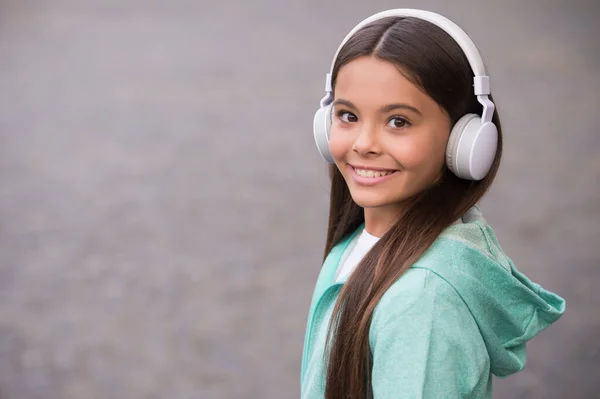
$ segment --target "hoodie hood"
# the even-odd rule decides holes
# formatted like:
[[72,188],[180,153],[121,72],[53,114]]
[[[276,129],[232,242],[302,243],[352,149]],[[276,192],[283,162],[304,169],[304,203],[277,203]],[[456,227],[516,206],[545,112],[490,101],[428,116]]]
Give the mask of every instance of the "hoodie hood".
[[480,330],[489,354],[491,365],[491,372],[498,377],[504,377],[522,370],[525,365],[525,343],[560,318],[566,309],[564,299],[533,282],[516,268],[512,261],[506,256],[500,247],[494,232],[486,222],[478,208],[474,207],[462,218],[462,222],[451,225],[416,264],[432,270],[443,278],[455,288],[469,309]]

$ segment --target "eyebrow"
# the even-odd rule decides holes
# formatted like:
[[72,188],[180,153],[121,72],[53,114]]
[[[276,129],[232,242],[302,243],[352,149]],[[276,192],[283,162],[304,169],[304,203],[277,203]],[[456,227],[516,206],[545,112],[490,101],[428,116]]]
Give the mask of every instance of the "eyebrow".
[[[409,110],[417,114],[422,116],[422,113],[418,109],[413,106],[403,103],[395,103],[393,104],[389,104],[384,106],[380,108],[380,112],[386,113],[398,109],[404,109]],[[349,101],[344,99],[338,99],[334,101],[333,105],[343,105],[353,109],[357,109],[357,107]]]

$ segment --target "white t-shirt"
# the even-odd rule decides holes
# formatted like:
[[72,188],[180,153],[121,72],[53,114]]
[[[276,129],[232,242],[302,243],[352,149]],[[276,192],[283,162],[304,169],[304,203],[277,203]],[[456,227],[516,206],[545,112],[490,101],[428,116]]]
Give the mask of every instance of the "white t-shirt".
[[340,262],[340,265],[337,272],[336,283],[346,278],[351,274],[362,259],[379,239],[379,238],[372,235],[363,228],[362,232],[355,237],[346,250]]

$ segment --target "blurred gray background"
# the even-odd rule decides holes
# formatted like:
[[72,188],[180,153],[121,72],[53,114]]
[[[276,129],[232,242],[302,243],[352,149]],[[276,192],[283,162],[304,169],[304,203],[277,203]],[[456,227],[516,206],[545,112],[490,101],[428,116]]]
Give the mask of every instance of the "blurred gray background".
[[327,219],[328,179],[312,138],[312,118],[323,92],[324,77],[339,42],[358,21],[375,12],[396,7],[426,8],[447,15],[470,33],[486,58],[505,134],[505,155],[498,179],[481,206],[508,254],[530,278],[567,299],[567,315],[529,344],[527,368],[519,374],[496,382],[495,398],[598,398],[600,371],[600,135],[600,64],[599,1],[462,1],[254,0],[250,1],[62,0],[50,1],[0,0],[0,395],[1,399],[174,398],[298,398],[300,362],[308,306],[319,270]]

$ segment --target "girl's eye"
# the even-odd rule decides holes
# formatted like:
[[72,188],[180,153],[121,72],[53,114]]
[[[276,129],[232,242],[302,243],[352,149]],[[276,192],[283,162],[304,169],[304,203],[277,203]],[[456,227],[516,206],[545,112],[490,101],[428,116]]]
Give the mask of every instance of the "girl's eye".
[[357,121],[357,117],[353,114],[349,112],[345,111],[339,111],[338,114],[338,118],[342,120],[342,122],[347,123],[353,123]]
[[409,126],[410,125],[408,121],[404,118],[400,117],[394,117],[389,120],[388,125],[389,126],[393,128],[404,128]]

